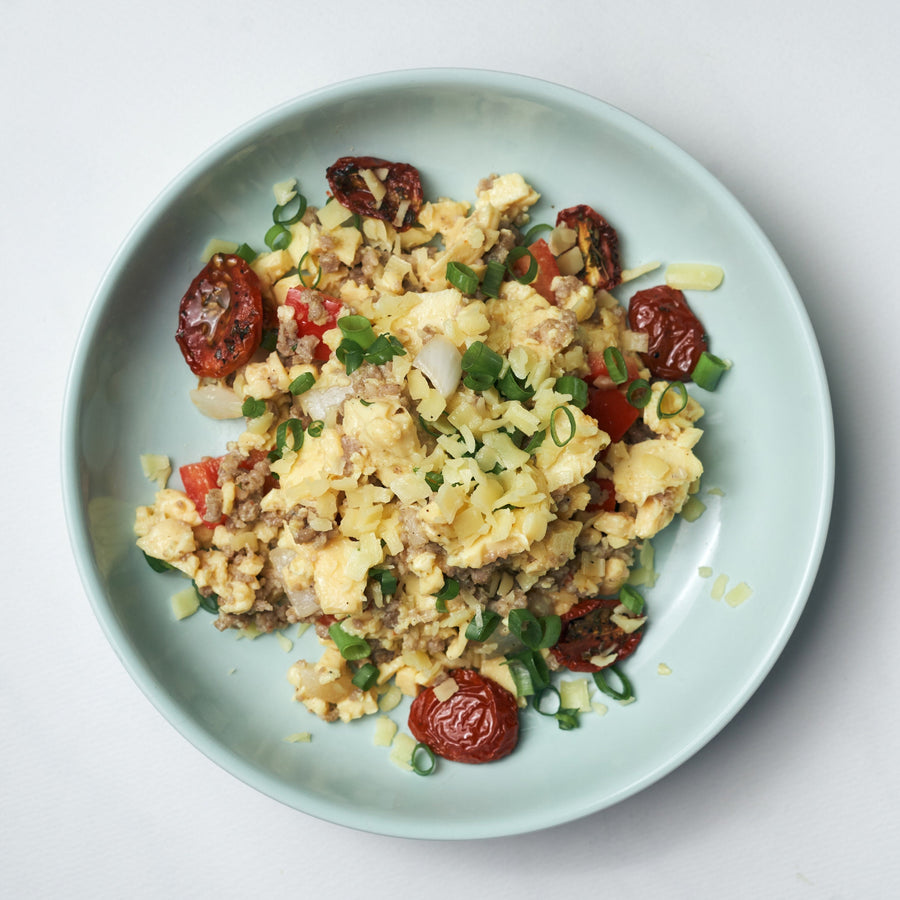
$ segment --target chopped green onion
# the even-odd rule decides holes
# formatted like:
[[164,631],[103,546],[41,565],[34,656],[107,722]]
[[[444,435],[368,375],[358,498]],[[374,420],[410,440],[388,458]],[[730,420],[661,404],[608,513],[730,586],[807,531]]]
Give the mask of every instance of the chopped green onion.
[[506,265],[495,260],[490,260],[487,264],[481,287],[482,292],[487,296],[493,298],[498,298],[501,285],[506,272]]
[[558,726],[560,730],[568,731],[573,730],[579,726],[579,717],[577,709],[569,709],[563,708],[558,710],[555,717],[557,720]]
[[405,356],[406,352],[402,345],[397,337],[393,335],[381,334],[374,340],[365,352],[365,359],[369,362],[376,365],[382,365],[390,360],[395,356]]
[[[607,667],[607,669],[593,673],[593,678],[600,691],[613,699],[624,701],[631,700],[634,696],[634,692],[631,683],[623,673],[613,666]],[[607,682],[603,672],[607,670],[613,672],[619,680],[621,685],[621,689],[615,689]]]
[[335,351],[336,358],[345,366],[346,374],[351,374],[359,368],[364,360],[364,350],[352,340],[343,339]]
[[321,436],[325,427],[324,421],[320,420],[312,420],[307,427],[307,432],[310,436],[315,438]]
[[[657,413],[660,419],[674,417],[684,410],[688,401],[688,394],[685,385],[679,381],[673,381],[668,384],[661,394],[658,402]],[[663,404],[671,389],[678,395],[675,402],[679,404],[676,409],[668,412],[663,411]]]
[[626,584],[620,589],[619,600],[629,611],[635,615],[639,615],[642,611],[644,603],[644,598],[636,589]]
[[603,355],[604,361],[609,375],[615,384],[622,384],[627,380],[628,376],[627,367],[623,356],[620,350],[612,345],[604,349]]
[[429,472],[424,476],[426,482],[433,491],[437,491],[444,482],[444,477],[442,473],[438,472]]
[[383,596],[390,596],[396,592],[398,585],[398,580],[394,573],[387,569],[371,568],[368,573],[369,577],[379,582],[381,592]]
[[556,645],[561,635],[562,624],[560,615],[550,614],[542,617],[538,620],[542,629],[542,637],[537,649],[548,649]]
[[315,376],[309,372],[304,372],[292,381],[289,386],[289,390],[292,395],[297,396],[309,390],[316,382]]
[[531,611],[526,608],[517,608],[510,611],[508,617],[508,627],[511,634],[518,638],[529,648],[536,649],[540,645],[543,633],[542,629],[537,619]]
[[460,591],[459,581],[451,577],[445,577],[443,586],[436,596],[438,600],[446,601],[457,597]]
[[[437,763],[434,751],[426,743],[420,742],[414,746],[410,762],[415,773],[422,776],[426,776],[430,775],[435,771]],[[428,765],[424,767],[419,763],[418,757],[420,753],[424,753],[428,760]]]
[[261,348],[270,352],[276,349],[277,345],[278,335],[277,329],[265,329],[262,334],[260,345]]
[[258,255],[255,250],[246,243],[241,243],[236,249],[235,254],[245,260],[249,264],[253,263],[257,256]]
[[720,358],[704,350],[701,354],[691,374],[692,380],[701,388],[708,391],[714,391],[721,376],[728,369],[728,364]]
[[275,207],[272,214],[273,220],[276,224],[284,226],[292,225],[300,220],[306,212],[307,206],[307,198],[299,192],[286,203]]
[[376,685],[379,675],[379,669],[373,664],[367,662],[358,669],[351,680],[354,685],[364,691],[370,690]]
[[583,410],[587,406],[588,400],[588,384],[582,379],[573,375],[565,375],[556,380],[554,389],[558,393],[565,394],[571,397],[574,405]]
[[456,261],[452,261],[447,264],[445,274],[446,280],[453,286],[465,294],[472,294],[477,290],[479,282],[478,275],[468,266]]
[[526,246],[532,244],[537,238],[542,233],[553,230],[553,226],[545,223],[541,223],[533,226],[522,236],[522,244]]
[[310,274],[305,268],[304,264],[310,256],[309,252],[305,251],[297,266],[297,273],[301,285],[306,288],[317,288],[321,279],[322,273],[322,268],[317,263],[315,277],[312,284],[307,284],[303,274]]
[[264,237],[265,244],[273,251],[284,250],[291,243],[291,234],[282,224],[273,224],[267,231]]
[[336,645],[343,658],[351,661],[360,659],[370,656],[371,648],[364,639],[356,635],[349,634],[344,630],[339,622],[335,622],[328,629],[329,634]]
[[[550,717],[555,717],[557,713],[561,708],[561,696],[559,691],[554,685],[549,685],[536,693],[533,700],[533,707],[539,714]],[[557,702],[553,709],[545,711],[544,706],[545,697],[549,695],[555,696]]]
[[193,585],[198,597],[200,607],[207,612],[215,615],[219,615],[218,596],[211,592],[207,595],[202,594],[195,581],[192,581]]
[[[550,419],[550,433],[554,442],[558,447],[562,447],[568,444],[575,435],[577,428],[573,413],[565,406],[560,405],[554,409]],[[563,412],[569,421],[570,429],[569,435],[563,441],[559,436],[556,426],[556,414],[561,411]]]
[[160,573],[174,569],[174,566],[167,562],[154,557],[152,557],[145,553],[143,554],[146,561],[153,571]]
[[279,454],[283,453],[287,444],[287,436],[289,430],[292,437],[292,445],[289,449],[297,451],[302,447],[304,439],[304,432],[302,423],[299,419],[293,418],[280,423],[276,431],[276,447]]
[[344,338],[356,344],[364,350],[368,349],[376,340],[376,336],[372,327],[372,323],[366,317],[359,315],[351,315],[338,318],[337,323]]
[[266,411],[267,407],[265,400],[248,397],[243,401],[241,409],[242,415],[248,418],[256,418],[262,415]]
[[486,609],[481,611],[479,616],[478,611],[469,623],[464,636],[469,640],[480,642],[486,641],[497,627],[501,620],[501,616],[495,611]]
[[527,696],[549,685],[550,681],[549,671],[546,662],[540,652],[528,649],[506,656],[510,671],[516,686],[518,696]]
[[651,399],[652,393],[651,387],[649,383],[646,379],[640,378],[633,381],[628,387],[626,393],[626,399],[632,406],[638,409],[642,409],[646,407]]
[[535,393],[534,389],[522,384],[509,367],[497,383],[497,387],[500,392],[506,399],[516,401],[524,401],[530,399]]
[[[506,266],[509,273],[515,280],[521,284],[529,284],[534,281],[537,276],[539,269],[537,261],[529,249],[523,246],[513,247],[509,253],[506,260]],[[516,275],[514,268],[515,263],[527,256],[529,260],[528,268],[524,275],[520,276]]]
[[523,449],[527,453],[531,454],[541,446],[546,436],[546,429],[542,429],[534,434]]
[[466,374],[463,380],[465,385],[473,390],[487,390],[495,383],[503,367],[503,357],[488,347],[482,341],[475,341],[466,350],[461,359],[461,368]]

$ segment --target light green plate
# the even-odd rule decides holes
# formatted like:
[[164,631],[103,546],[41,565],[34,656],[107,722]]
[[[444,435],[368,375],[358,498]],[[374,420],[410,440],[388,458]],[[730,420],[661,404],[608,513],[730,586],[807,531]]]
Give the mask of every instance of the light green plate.
[[[65,405],[63,464],[65,500],[74,550],[94,612],[130,674],[165,717],[206,756],[255,788],[313,816],[378,833],[425,838],[473,838],[525,832],[575,819],[622,800],[666,775],[715,736],[750,697],[783,649],[808,596],[824,544],[833,486],[833,433],[828,392],[818,348],[802,303],[778,256],[748,214],[708,172],[665,138],[624,113],[574,91],[523,77],[477,71],[429,70],[385,74],[329,87],[276,108],[219,142],[166,189],[124,241],[91,303],[71,370]],[[693,525],[679,520],[656,542],[659,582],[646,594],[651,621],[639,651],[626,666],[639,700],[626,707],[611,702],[608,715],[585,714],[577,731],[561,732],[551,718],[524,714],[520,745],[512,757],[484,767],[445,763],[428,779],[400,770],[373,741],[374,720],[327,726],[294,701],[285,673],[295,657],[318,654],[310,635],[286,652],[273,635],[252,641],[217,632],[203,611],[180,623],[173,619],[168,597],[185,584],[178,576],[153,574],[131,541],[133,508],[153,497],[138,460],[141,453],[169,454],[175,466],[221,452],[238,427],[204,420],[187,398],[194,381],[173,339],[179,299],[201,265],[200,254],[211,236],[260,244],[273,208],[272,183],[295,176],[312,202],[324,202],[326,167],[342,155],[371,155],[413,163],[422,171],[426,196],[473,199],[479,179],[491,173],[522,172],[544,196],[533,221],[553,221],[557,209],[583,202],[597,207],[618,230],[626,267],[652,260],[714,262],[724,267],[727,279],[716,292],[688,296],[708,330],[713,351],[735,362],[715,394],[692,389],[708,410],[699,454],[706,468],[703,484],[707,512]],[[710,597],[712,580],[698,577],[702,566],[752,587],[751,598],[737,609]],[[622,297],[661,280],[658,272],[618,291]],[[286,743],[286,735],[311,731],[309,744]],[[405,712],[392,715],[405,728]]]

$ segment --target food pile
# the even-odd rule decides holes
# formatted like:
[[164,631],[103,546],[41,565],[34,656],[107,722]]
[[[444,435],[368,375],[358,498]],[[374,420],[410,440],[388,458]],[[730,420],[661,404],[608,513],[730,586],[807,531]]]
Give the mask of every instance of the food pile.
[[597,211],[583,204],[560,211],[555,225],[529,229],[529,212],[540,196],[518,173],[491,177],[479,184],[474,204],[450,199],[425,200],[416,168],[371,157],[347,157],[327,169],[330,198],[319,208],[310,207],[293,182],[276,186],[278,201],[264,254],[243,245],[214,252],[181,301],[176,339],[198,383],[191,396],[202,411],[217,418],[244,417],[247,427],[222,453],[180,467],[183,489],[164,487],[136,515],[137,544],[156,567],[174,567],[191,579],[219,629],[272,631],[296,622],[313,624],[323,649],[319,660],[297,660],[288,673],[297,699],[323,720],[351,720],[377,711],[388,684],[414,699],[408,725],[416,738],[439,755],[467,762],[487,762],[513,751],[520,707],[546,689],[557,669],[598,673],[623,661],[638,646],[647,617],[641,595],[626,583],[638,549],[671,521],[697,486],[703,469],[695,453],[702,409],[683,384],[706,368],[721,369],[681,291],[665,285],[637,292],[626,310],[610,292],[624,281],[616,232]]

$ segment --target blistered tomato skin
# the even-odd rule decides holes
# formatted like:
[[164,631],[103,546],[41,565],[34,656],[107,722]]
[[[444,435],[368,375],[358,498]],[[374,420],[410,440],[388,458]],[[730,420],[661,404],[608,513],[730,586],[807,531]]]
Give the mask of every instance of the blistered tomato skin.
[[621,283],[621,267],[619,257],[617,232],[605,219],[590,206],[584,204],[561,210],[557,217],[557,226],[564,226],[573,229],[576,233],[576,243],[581,252],[585,262],[582,277],[585,282],[597,290],[608,290]]
[[619,604],[619,600],[614,598],[599,598],[578,603],[562,616],[562,630],[558,642],[551,650],[558,663],[572,671],[585,672],[600,671],[602,667],[592,663],[590,659],[617,653],[615,658],[608,665],[620,662],[633,653],[644,633],[640,629],[629,634],[612,622],[610,618],[613,611]]
[[649,342],[648,351],[641,355],[644,363],[654,376],[665,379],[687,381],[698,361],[702,352],[708,348],[703,325],[690,308],[682,292],[667,285],[661,285],[635,293],[630,302],[628,316],[630,330],[648,334]]
[[220,378],[229,375],[251,358],[261,342],[263,322],[263,306],[259,282],[255,273],[240,256],[216,253],[192,282],[180,303],[176,340],[191,371],[201,377]]
[[[326,177],[333,195],[344,207],[361,216],[378,219],[390,223],[399,231],[405,231],[412,227],[416,221],[423,202],[423,192],[420,175],[416,168],[406,163],[396,163],[373,157],[342,157],[326,170]],[[361,173],[365,170],[385,174],[380,180],[385,188],[385,194],[380,203],[376,200]]]
[[511,753],[517,745],[519,729],[518,708],[515,697],[495,682],[470,669],[459,669],[451,673],[459,688],[446,700],[438,700],[432,687],[420,693],[411,705],[408,723],[411,732],[417,741],[427,744],[435,754],[453,761],[475,764],[495,761]]

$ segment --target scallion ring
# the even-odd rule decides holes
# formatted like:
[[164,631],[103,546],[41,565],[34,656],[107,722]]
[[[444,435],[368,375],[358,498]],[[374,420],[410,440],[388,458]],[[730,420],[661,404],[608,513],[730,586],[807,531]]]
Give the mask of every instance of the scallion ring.
[[497,388],[505,399],[516,401],[524,401],[530,399],[535,393],[534,389],[521,383],[509,367],[497,383]]
[[[507,270],[514,279],[521,284],[529,284],[534,281],[538,274],[539,268],[537,261],[534,256],[528,248],[524,246],[519,246],[511,249],[507,256],[506,263]],[[514,267],[516,262],[526,257],[529,259],[528,267],[525,273],[520,276],[516,274]]]
[[344,630],[339,622],[335,622],[328,629],[329,634],[336,645],[343,658],[351,661],[362,659],[369,656],[371,652],[371,647],[363,638],[348,633]]
[[[681,381],[674,381],[669,383],[660,395],[657,410],[657,414],[660,419],[669,418],[676,416],[684,410],[688,401],[688,394],[687,389]],[[664,403],[670,391],[674,391],[673,396],[678,407],[673,410],[664,411]]]
[[275,207],[272,214],[273,220],[277,225],[288,226],[294,224],[300,220],[306,212],[307,206],[307,198],[302,194],[297,192],[294,197],[285,203]]
[[[302,422],[298,419],[292,418],[280,423],[276,430],[276,448],[280,455],[286,449],[297,451],[302,447],[304,439],[304,431]],[[291,447],[287,448],[287,441],[288,431],[290,431],[292,442]]]
[[531,454],[541,446],[546,436],[546,429],[542,429],[533,435],[523,449],[527,453]]
[[235,254],[243,259],[249,264],[253,263],[257,256],[256,251],[251,246],[246,243],[241,243],[236,250]]
[[309,372],[303,372],[289,384],[289,391],[292,395],[297,396],[304,393],[314,386],[316,382],[315,376]]
[[537,649],[541,643],[543,635],[543,631],[537,618],[528,608],[515,608],[509,612],[507,623],[510,633],[521,640],[529,649]]
[[629,404],[638,409],[642,409],[646,407],[651,399],[652,393],[651,387],[647,379],[639,378],[630,383],[626,392],[626,398]]
[[620,590],[618,601],[625,606],[633,615],[640,615],[643,609],[644,603],[644,598],[636,589],[626,583]]
[[561,635],[562,624],[560,616],[555,614],[549,614],[538,619],[543,633],[537,649],[548,649],[556,645]]
[[622,384],[627,380],[628,376],[627,367],[623,356],[621,352],[617,347],[609,346],[604,349],[603,356],[608,374],[615,384]]
[[[626,701],[634,698],[634,692],[631,683],[625,675],[614,666],[610,666],[605,669],[593,673],[593,679],[599,690],[613,699],[621,701]],[[606,671],[611,671],[616,675],[621,685],[621,689],[615,689],[607,682],[604,673]]]
[[701,354],[691,374],[692,380],[701,388],[708,391],[714,391],[721,376],[728,368],[728,364],[720,358],[704,350]]
[[365,351],[357,344],[351,340],[344,338],[335,351],[336,358],[345,366],[346,375],[350,375],[359,368],[364,360],[364,355]]
[[579,718],[577,709],[567,709],[563,708],[558,711],[555,716],[560,730],[568,731],[573,730],[579,726]]
[[305,267],[306,260],[312,258],[307,250],[302,256],[297,266],[297,274],[302,287],[315,289],[319,285],[322,275],[322,268],[317,263],[315,269],[315,276],[312,283],[308,283],[304,276],[311,274]]
[[257,418],[266,412],[267,406],[265,400],[257,399],[251,396],[244,399],[241,409],[242,415],[248,418]]
[[354,685],[364,691],[368,691],[376,685],[379,675],[379,669],[373,664],[367,662],[359,668],[353,676],[351,680]]
[[[551,412],[549,431],[554,442],[558,447],[566,446],[572,439],[575,435],[577,428],[573,412],[566,406],[560,405]],[[565,415],[569,422],[570,430],[568,435],[564,440],[560,438],[556,425],[556,416],[560,411]]]
[[567,374],[557,379],[554,388],[556,392],[570,396],[574,405],[583,410],[587,406],[588,400],[588,384],[582,379],[573,375]]
[[326,424],[321,420],[312,420],[307,427],[307,432],[312,438],[320,437],[324,430]]
[[368,349],[377,339],[371,322],[366,317],[359,315],[348,315],[338,319],[337,324],[344,338],[356,344],[364,350]]
[[445,601],[457,597],[460,591],[460,585],[457,579],[450,577],[445,577],[443,586],[436,596],[440,600]]
[[[561,696],[559,691],[554,685],[549,685],[535,693],[532,703],[535,711],[542,715],[549,717],[555,717],[562,707],[561,704]],[[551,710],[544,710],[544,704],[545,698],[549,695],[555,696],[556,700],[555,707]]]
[[543,233],[553,230],[553,226],[546,223],[540,223],[531,227],[522,237],[522,244],[527,246],[531,244]]
[[273,251],[285,250],[291,241],[291,234],[282,224],[273,224],[267,231],[264,237],[265,244]]
[[496,611],[484,609],[477,612],[467,627],[465,633],[465,637],[469,640],[479,642],[483,642],[487,640],[501,621],[501,617]]
[[471,267],[454,260],[449,262],[446,267],[445,274],[446,279],[451,285],[459,290],[464,294],[473,294],[478,289],[479,281],[478,276]]
[[490,260],[487,264],[481,287],[482,293],[487,296],[495,299],[499,297],[499,291],[506,273],[506,266],[496,260]]
[[[414,772],[419,775],[426,776],[430,775],[435,771],[437,763],[436,754],[426,743],[420,742],[414,746],[410,761]],[[428,765],[423,767],[419,762],[419,755],[424,753],[428,760]]]
[[368,577],[378,581],[382,595],[389,596],[396,592],[398,585],[398,580],[395,574],[387,569],[373,568],[368,571]]
[[465,375],[464,384],[472,390],[483,391],[493,386],[500,374],[504,365],[503,357],[488,347],[482,341],[475,341],[465,351],[461,360],[461,367]]

